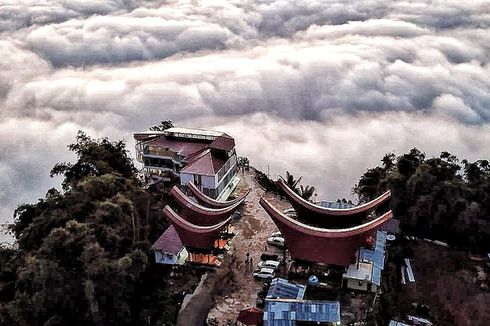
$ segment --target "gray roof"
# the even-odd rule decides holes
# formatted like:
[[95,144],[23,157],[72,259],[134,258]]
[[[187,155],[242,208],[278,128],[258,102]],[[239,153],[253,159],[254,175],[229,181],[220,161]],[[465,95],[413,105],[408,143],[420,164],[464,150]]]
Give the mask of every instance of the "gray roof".
[[278,299],[274,300],[266,299],[264,311],[264,326],[272,326],[292,325],[291,321],[303,321],[326,322],[340,322],[340,303],[337,301],[310,301],[298,300]]
[[271,283],[269,290],[267,294],[267,298],[274,298],[295,299],[299,299],[297,300],[303,299],[306,288],[306,286],[304,285],[289,283],[288,280],[281,278],[274,278]]
[[355,207],[357,205],[347,203],[343,203],[328,201],[322,201],[318,204],[322,207],[334,209],[347,209]]
[[398,321],[392,320],[391,320],[388,326],[409,326],[409,325]]
[[414,274],[413,273],[410,262],[408,258],[406,258],[404,259],[406,267],[406,271],[408,278],[409,281],[413,283],[415,282]]

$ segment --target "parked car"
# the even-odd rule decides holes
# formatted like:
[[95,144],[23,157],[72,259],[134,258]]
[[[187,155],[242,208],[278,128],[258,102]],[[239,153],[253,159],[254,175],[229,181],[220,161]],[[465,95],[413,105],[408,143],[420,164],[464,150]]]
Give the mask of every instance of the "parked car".
[[267,239],[267,243],[273,246],[275,246],[281,249],[283,249],[285,246],[285,239],[281,237],[277,237],[278,236],[274,237],[270,237]]
[[280,264],[280,262],[279,261],[271,260],[265,260],[267,261],[262,261],[258,263],[258,268],[269,268],[275,270],[277,270]]
[[255,278],[262,279],[272,279],[274,276],[274,270],[269,268],[261,268],[261,269],[253,273],[253,275]]
[[261,255],[260,259],[263,261],[271,260],[278,261],[282,260],[282,256],[281,258],[278,254],[267,252],[263,252]]
[[287,208],[289,209],[285,209],[283,212],[286,216],[291,217],[295,217],[297,216],[296,212],[294,208]]
[[272,237],[282,237],[282,236],[281,232],[278,231],[273,233],[269,236]]

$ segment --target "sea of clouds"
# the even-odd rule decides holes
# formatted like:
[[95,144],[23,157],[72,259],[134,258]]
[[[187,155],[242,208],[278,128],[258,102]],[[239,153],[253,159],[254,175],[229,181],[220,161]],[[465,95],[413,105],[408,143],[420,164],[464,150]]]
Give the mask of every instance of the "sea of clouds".
[[0,223],[11,221],[13,209],[22,202],[33,202],[53,186],[59,187],[59,179],[49,179],[49,171],[56,162],[74,159],[65,146],[74,141],[77,130],[84,130],[91,136],[125,139],[133,152],[132,134],[169,118],[181,126],[212,128],[227,132],[236,138],[239,155],[248,156],[253,164],[276,177],[287,170],[303,178],[304,183],[316,186],[319,198],[333,199],[351,196],[351,188],[365,170],[376,165],[386,152],[402,153],[415,146],[432,156],[444,150],[470,160],[490,157],[490,3],[486,1],[379,1],[301,1],[295,0],[265,1],[229,0],[201,1],[71,0],[0,0],[0,212]]

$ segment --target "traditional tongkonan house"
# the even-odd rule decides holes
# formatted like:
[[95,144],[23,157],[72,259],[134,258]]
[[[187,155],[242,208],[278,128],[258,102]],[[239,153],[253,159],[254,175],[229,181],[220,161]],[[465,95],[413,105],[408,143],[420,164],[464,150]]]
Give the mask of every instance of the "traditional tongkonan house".
[[358,250],[373,239],[377,229],[384,223],[392,218],[392,212],[390,211],[368,222],[353,227],[345,228],[324,228],[309,225],[292,218],[284,214],[262,197],[259,203],[271,217],[285,239],[291,257],[297,259],[314,263],[321,263],[342,266],[348,266],[355,257]]
[[345,228],[358,226],[367,220],[372,213],[383,204],[388,202],[391,196],[390,190],[386,192],[370,202],[349,208],[329,208],[314,204],[304,199],[286,184],[286,183],[281,177],[277,182],[278,186],[291,204],[296,212],[297,219],[302,222],[312,226],[316,226],[324,228]]

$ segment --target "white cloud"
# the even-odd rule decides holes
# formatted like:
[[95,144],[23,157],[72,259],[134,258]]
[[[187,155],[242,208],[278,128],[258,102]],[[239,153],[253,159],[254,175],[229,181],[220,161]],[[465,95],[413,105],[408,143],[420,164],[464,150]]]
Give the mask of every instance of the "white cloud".
[[361,1],[254,1],[250,0],[218,1],[147,1],[119,0],[87,1],[45,0],[0,0],[0,169],[0,186],[11,191],[0,196],[2,218],[20,202],[33,200],[44,194],[54,181],[47,177],[53,163],[71,158],[64,146],[72,142],[79,128],[96,137],[126,138],[131,145],[131,133],[154,124],[163,119],[173,119],[177,124],[221,128],[236,136],[239,151],[264,170],[270,164],[275,174],[288,169],[304,177],[306,182],[320,187],[320,195],[329,198],[344,197],[365,169],[377,164],[382,155],[393,150],[401,153],[416,145],[430,154],[445,150],[472,160],[486,157],[490,138],[490,42],[488,4],[484,1],[426,1],[394,2],[377,0]]

